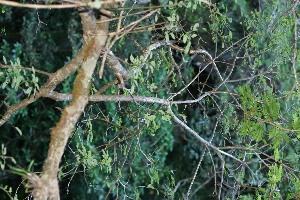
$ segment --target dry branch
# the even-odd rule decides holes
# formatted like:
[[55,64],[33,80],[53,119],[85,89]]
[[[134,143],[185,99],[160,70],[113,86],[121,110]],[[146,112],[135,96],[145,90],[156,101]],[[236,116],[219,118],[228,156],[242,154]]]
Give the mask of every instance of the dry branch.
[[[89,7],[94,7],[93,2],[90,2],[84,3],[80,1],[69,1],[68,0],[69,4],[52,4],[48,5],[42,4],[37,4],[19,3],[14,1],[0,0],[0,4],[5,5],[17,7],[31,8],[36,9],[57,9],[70,8]],[[117,2],[124,2],[128,0],[112,0],[110,1],[102,1],[101,4],[109,4]],[[47,0],[46,2],[48,2]]]
[[61,5],[57,4],[49,5],[33,4],[28,4],[20,3],[12,1],[0,0],[0,4],[11,6],[18,7],[30,8],[39,9],[56,9],[69,8],[73,8],[80,7],[83,5],[77,4],[67,4]]

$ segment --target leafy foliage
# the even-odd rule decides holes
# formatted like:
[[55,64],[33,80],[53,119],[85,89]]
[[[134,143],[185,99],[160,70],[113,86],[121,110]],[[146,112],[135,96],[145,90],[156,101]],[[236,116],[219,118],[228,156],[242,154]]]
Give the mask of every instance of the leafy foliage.
[[[127,26],[143,17],[137,10],[156,9],[159,2],[159,11],[139,23],[140,27],[122,37],[110,48],[132,75],[123,91],[114,86],[105,91],[103,95],[121,95],[153,97],[173,101],[194,100],[209,93],[207,97],[195,102],[173,104],[172,109],[177,117],[215,147],[236,158],[235,160],[201,143],[185,128],[173,122],[173,115],[165,106],[154,103],[133,102],[92,102],[86,107],[67,145],[58,176],[61,183],[61,199],[116,199],[120,198],[143,199],[288,199],[296,199],[300,197],[299,167],[300,109],[298,73],[295,62],[299,62],[299,50],[295,49],[297,41],[294,34],[300,16],[294,15],[299,8],[290,1],[216,1],[211,4],[198,0],[175,0],[171,1],[152,1],[144,5],[134,1],[127,1],[124,5],[122,27]],[[4,64],[12,67],[0,69],[1,95],[1,118],[7,109],[6,105],[12,105],[37,93],[47,78],[36,70],[52,73],[73,57],[83,43],[80,20],[76,10],[33,10],[3,6],[0,17],[1,33],[6,38],[1,41],[0,53]],[[54,126],[61,114],[60,108],[70,103],[43,99],[18,111],[1,129],[3,135],[0,139],[2,146],[0,157],[1,174],[0,194],[8,199],[26,199],[25,186],[18,190],[21,179],[16,183],[15,176],[11,175],[6,162],[11,162],[15,170],[24,172],[22,166],[32,166],[30,171],[40,171],[47,151],[50,128]],[[92,94],[115,78],[106,67],[103,80],[94,73]],[[57,92],[70,93],[76,75],[72,75],[57,87]],[[113,21],[109,27],[113,33],[119,21]],[[169,44],[150,49],[151,45],[161,42]],[[191,54],[197,50],[205,50],[210,54]],[[113,9],[119,19],[121,12]]]

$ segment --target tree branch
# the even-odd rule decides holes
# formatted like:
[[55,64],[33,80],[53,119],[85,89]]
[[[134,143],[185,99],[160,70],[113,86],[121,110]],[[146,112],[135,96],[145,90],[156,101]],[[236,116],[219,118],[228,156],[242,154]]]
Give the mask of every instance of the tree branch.
[[60,83],[76,71],[78,68],[83,62],[83,57],[89,46],[85,45],[79,50],[79,51],[75,57],[61,68],[54,73],[47,75],[49,76],[47,81],[40,89],[35,95],[33,93],[30,97],[23,100],[18,103],[11,106],[8,109],[0,120],[0,126],[1,126],[8,120],[11,115],[21,109],[34,102],[41,97],[47,97],[49,93],[54,90],[59,83]]
[[204,139],[200,136],[192,129],[183,122],[178,118],[177,117],[173,112],[170,105],[169,104],[168,109],[174,121],[186,130],[191,134],[199,141],[206,146],[211,148],[217,152],[221,154],[225,155],[241,163],[242,164],[246,163],[245,162],[239,159],[232,155],[221,150],[209,142]]
[[[0,67],[3,68],[13,68],[24,69],[29,71],[33,71],[32,68],[25,67],[19,66],[4,65],[0,63]],[[51,73],[49,73],[41,70],[35,69],[34,68],[35,72],[49,76],[53,74]]]
[[[43,199],[55,200],[60,199],[59,194],[59,189],[57,175],[59,168],[59,164],[68,140],[79,118],[88,102],[88,97],[90,90],[92,74],[93,74],[100,54],[106,42],[107,36],[95,36],[90,39],[87,46],[88,46],[87,51],[83,55],[83,59],[84,61],[82,67],[79,71],[74,85],[73,94],[73,100],[70,105],[66,106],[60,119],[55,128],[51,132],[51,138],[47,157],[44,163],[41,179],[43,186],[33,185],[34,188],[33,193],[38,200],[45,200]],[[86,34],[89,32],[104,33],[108,33],[108,23],[103,23],[97,26],[95,16],[90,12],[82,12],[80,14],[85,35],[86,38],[90,37]],[[102,20],[108,17],[101,16]]]
[[71,4],[59,5],[57,4],[53,5],[49,5],[33,4],[28,4],[20,3],[12,1],[0,0],[0,4],[5,5],[17,7],[31,8],[38,9],[56,9],[69,8],[73,8],[80,7],[83,5],[79,4]]
[[[38,9],[55,9],[70,8],[87,7],[85,6],[93,7],[93,2],[86,3],[78,1],[67,1],[73,4],[65,4],[61,5],[57,4],[46,5],[38,4],[29,4],[14,2],[15,1],[0,0],[0,4],[5,5],[16,7],[20,7]],[[108,1],[102,1],[101,4],[109,4],[117,2],[124,2],[128,0],[110,0]],[[49,0],[48,2],[50,2]]]

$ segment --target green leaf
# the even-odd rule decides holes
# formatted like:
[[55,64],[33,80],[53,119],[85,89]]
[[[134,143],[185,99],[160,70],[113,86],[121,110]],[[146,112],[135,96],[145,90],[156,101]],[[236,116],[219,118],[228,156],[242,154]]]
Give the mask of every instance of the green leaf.
[[190,49],[191,43],[191,41],[189,41],[185,49],[185,54],[188,54]]
[[33,74],[35,74],[35,70],[33,66],[31,67]]
[[5,147],[3,143],[1,146],[1,153],[2,155],[6,155],[7,151],[6,147]]
[[28,168],[27,172],[28,171],[31,171],[32,167],[34,163],[34,160],[32,160],[29,165]]
[[21,136],[22,136],[22,132],[18,127],[14,127]]
[[6,79],[2,84],[2,89],[4,89],[7,85],[9,82],[8,76]]
[[197,23],[193,26],[192,31],[197,31],[199,26],[200,26],[199,23]]
[[133,55],[131,53],[130,58],[130,60],[133,64],[135,61],[135,59]]
[[97,9],[100,9],[101,7],[101,0],[95,0],[93,3],[93,7]]
[[5,57],[3,55],[3,60],[5,65],[7,65],[7,61]]
[[173,32],[170,33],[170,34],[173,40],[174,39],[175,41],[175,36]]
[[153,189],[157,191],[157,195],[159,195],[159,191],[153,186],[154,185],[148,184],[147,188],[148,186],[148,188]]
[[187,6],[187,8],[189,8],[193,5],[192,4],[190,0]]
[[151,189],[157,189],[155,188],[154,187],[154,186],[150,184],[149,183],[147,187]]
[[192,34],[191,38],[193,38],[197,37],[197,34]]
[[187,35],[189,34],[185,34],[183,37],[183,43],[186,43],[189,36]]
[[180,114],[178,115],[182,117],[184,122],[187,123],[187,116],[183,114]]
[[165,38],[166,42],[169,42],[170,41],[168,32],[165,33]]
[[276,162],[279,160],[280,160],[280,154],[277,148],[274,150],[274,158]]
[[154,21],[157,22],[158,20],[158,15],[155,15]]
[[24,93],[30,95],[31,92],[33,88],[31,87],[27,88],[25,91],[24,89]]
[[171,123],[171,116],[169,115],[163,115],[162,118],[162,120],[166,121]]

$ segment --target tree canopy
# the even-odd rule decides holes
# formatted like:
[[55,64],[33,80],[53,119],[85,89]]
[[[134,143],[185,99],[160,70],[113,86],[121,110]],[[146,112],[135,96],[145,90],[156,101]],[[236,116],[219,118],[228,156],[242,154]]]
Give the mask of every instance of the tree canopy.
[[134,199],[267,199],[300,199],[299,160],[300,119],[299,48],[299,0],[253,0],[114,0],[12,1],[0,0],[0,134],[0,195],[1,199]]

